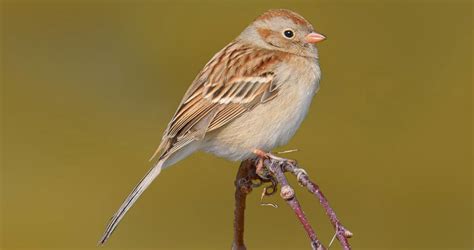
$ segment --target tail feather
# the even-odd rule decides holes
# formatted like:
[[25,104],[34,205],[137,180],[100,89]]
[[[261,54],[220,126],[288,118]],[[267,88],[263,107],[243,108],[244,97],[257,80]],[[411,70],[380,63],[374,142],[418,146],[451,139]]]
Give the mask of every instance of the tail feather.
[[161,156],[157,164],[148,171],[148,172],[133,190],[125,200],[117,211],[110,220],[108,225],[102,237],[98,243],[99,245],[103,245],[108,239],[116,228],[118,224],[127,212],[133,205],[141,195],[148,187],[160,173],[162,169],[172,165],[182,159],[183,159],[200,148],[201,144],[199,143],[193,143],[195,138],[187,138],[187,140],[180,141],[179,143],[174,144],[172,150],[169,150],[166,154]]
[[165,159],[161,159],[154,167],[152,167],[124,201],[121,206],[113,216],[109,222],[103,235],[98,244],[103,245],[114,231],[118,224],[127,212],[158,175],[160,174],[161,170],[164,166]]

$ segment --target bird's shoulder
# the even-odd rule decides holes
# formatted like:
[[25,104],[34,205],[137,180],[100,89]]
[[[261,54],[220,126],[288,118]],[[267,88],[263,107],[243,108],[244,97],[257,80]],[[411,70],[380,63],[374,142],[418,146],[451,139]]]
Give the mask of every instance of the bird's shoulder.
[[243,42],[239,40],[234,40],[214,55],[198,74],[187,91],[183,99],[183,103],[190,99],[194,95],[201,89],[206,90],[201,93],[204,97],[212,90],[219,89],[244,82],[259,82],[265,79],[270,79],[269,76],[274,75],[275,71],[279,64],[290,59],[293,55],[280,51],[267,49]]

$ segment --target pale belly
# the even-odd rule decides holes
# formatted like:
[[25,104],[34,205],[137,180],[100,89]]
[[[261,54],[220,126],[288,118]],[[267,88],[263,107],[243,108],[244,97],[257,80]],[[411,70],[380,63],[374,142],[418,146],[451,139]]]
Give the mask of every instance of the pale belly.
[[226,126],[209,137],[204,143],[203,150],[227,159],[237,161],[247,159],[253,156],[252,150],[259,149],[269,152],[274,148],[285,144],[292,138],[306,116],[313,97],[319,87],[319,71],[314,78],[308,81],[307,77],[305,82],[296,78],[291,84],[282,88],[277,97],[266,103],[260,104],[250,111],[237,118]]

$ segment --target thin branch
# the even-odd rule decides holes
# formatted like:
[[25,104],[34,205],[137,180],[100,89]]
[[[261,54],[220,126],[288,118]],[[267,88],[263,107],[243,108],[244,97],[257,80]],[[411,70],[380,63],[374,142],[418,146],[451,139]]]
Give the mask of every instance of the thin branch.
[[330,206],[328,201],[321,191],[318,185],[311,180],[303,169],[299,168],[295,161],[275,156],[271,154],[258,155],[266,160],[264,160],[255,159],[243,161],[240,166],[235,183],[236,189],[235,193],[234,228],[234,241],[232,246],[232,250],[247,250],[244,241],[244,219],[246,200],[247,195],[251,192],[253,188],[258,187],[264,183],[268,182],[272,183],[271,187],[273,191],[269,193],[265,190],[264,195],[268,196],[273,194],[277,189],[277,184],[281,185],[280,195],[290,206],[303,226],[310,239],[313,250],[324,250],[325,248],[317,237],[315,232],[306,217],[296,197],[294,189],[290,186],[284,174],[285,172],[289,172],[296,176],[297,180],[305,187],[319,200],[335,229],[337,238],[344,250],[351,250],[348,240],[353,234],[343,226]]
[[318,185],[311,181],[309,177],[306,172],[291,162],[287,162],[284,166],[285,166],[285,170],[291,173],[297,177],[298,181],[312,193],[319,201],[323,207],[331,222],[333,226],[336,231],[336,236],[342,246],[344,250],[350,250],[351,248],[348,239],[354,235],[342,225],[336,214],[330,205],[327,199],[321,191]]
[[286,201],[293,210],[297,216],[301,224],[302,224],[310,239],[312,248],[314,250],[324,250],[325,248],[322,244],[318,239],[315,232],[311,226],[302,209],[300,204],[297,199],[295,193],[293,189],[289,184],[285,176],[283,171],[281,162],[277,162],[269,160],[266,160],[264,163],[270,170],[280,184],[281,186],[280,196]]
[[246,250],[246,247],[244,243],[244,225],[246,201],[246,197],[252,190],[252,172],[255,173],[255,167],[250,159],[242,162],[240,166],[236,177],[235,184],[236,189],[235,192],[235,198],[234,221],[234,240],[232,246],[232,250]]

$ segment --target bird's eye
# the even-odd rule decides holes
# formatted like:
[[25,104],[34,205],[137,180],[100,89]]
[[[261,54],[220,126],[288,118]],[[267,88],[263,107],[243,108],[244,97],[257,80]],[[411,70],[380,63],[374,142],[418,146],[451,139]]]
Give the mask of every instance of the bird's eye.
[[290,39],[294,37],[294,32],[290,29],[288,29],[284,31],[283,34],[285,37]]

